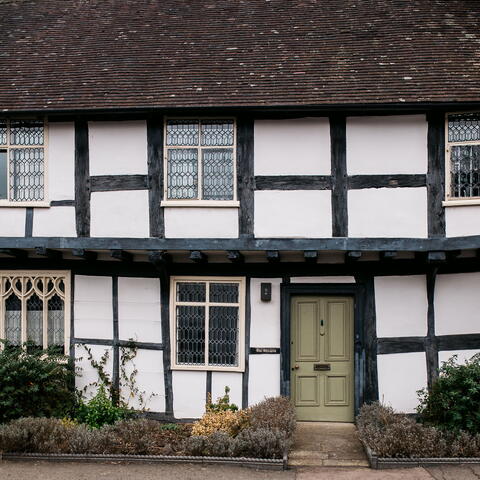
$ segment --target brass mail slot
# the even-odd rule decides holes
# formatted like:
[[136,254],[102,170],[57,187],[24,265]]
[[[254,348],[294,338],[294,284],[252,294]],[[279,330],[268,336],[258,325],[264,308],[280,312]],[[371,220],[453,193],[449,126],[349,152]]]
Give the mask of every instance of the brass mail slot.
[[330,364],[324,364],[316,363],[318,364],[314,364],[314,371],[330,371],[331,367]]

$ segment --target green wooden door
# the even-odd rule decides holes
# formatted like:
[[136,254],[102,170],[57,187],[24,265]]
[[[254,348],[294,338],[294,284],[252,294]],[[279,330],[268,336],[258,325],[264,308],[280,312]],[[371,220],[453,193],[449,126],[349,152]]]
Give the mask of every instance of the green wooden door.
[[296,408],[297,420],[310,421],[354,422],[354,372],[353,349],[353,299],[348,297],[320,297],[306,296],[293,298],[291,308],[291,384],[292,398]]

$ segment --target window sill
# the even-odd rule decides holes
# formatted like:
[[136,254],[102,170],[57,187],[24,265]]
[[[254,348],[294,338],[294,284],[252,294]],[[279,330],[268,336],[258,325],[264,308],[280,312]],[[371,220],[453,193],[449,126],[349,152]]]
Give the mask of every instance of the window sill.
[[161,202],[161,207],[190,207],[188,208],[196,207],[200,207],[229,208],[237,208],[241,205],[239,201],[231,201],[201,200],[166,200]]
[[50,202],[46,201],[40,202],[12,202],[5,200],[0,200],[0,207],[26,208],[28,207],[43,208],[49,208],[50,206]]
[[442,202],[442,206],[445,207],[467,206],[476,205],[480,205],[480,199],[479,197],[475,197],[470,199],[452,200],[447,200]]
[[170,367],[172,371],[201,371],[230,372],[244,372],[244,367],[215,367],[187,365],[178,365]]

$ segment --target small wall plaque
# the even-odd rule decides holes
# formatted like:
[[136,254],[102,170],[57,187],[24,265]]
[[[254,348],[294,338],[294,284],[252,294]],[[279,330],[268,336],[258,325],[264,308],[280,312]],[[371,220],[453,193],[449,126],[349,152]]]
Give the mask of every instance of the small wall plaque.
[[270,283],[261,283],[261,300],[267,302],[267,301],[271,301],[271,288],[272,284]]
[[250,349],[250,353],[253,354],[279,354],[280,352],[280,348],[270,347],[251,347]]

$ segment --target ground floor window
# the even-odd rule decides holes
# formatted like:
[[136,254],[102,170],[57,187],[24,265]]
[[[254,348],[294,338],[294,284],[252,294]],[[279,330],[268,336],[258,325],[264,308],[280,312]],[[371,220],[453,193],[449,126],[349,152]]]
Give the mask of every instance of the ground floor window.
[[172,364],[173,368],[189,370],[190,369],[242,371],[244,367],[244,314],[245,292],[244,279],[240,278],[186,277],[177,277],[172,279],[171,292],[171,308]]
[[10,272],[0,271],[0,338],[7,340],[10,345],[19,346],[26,342],[33,348],[39,348],[43,349],[54,346],[61,352],[67,352],[69,341],[69,334],[70,276],[69,272]]

